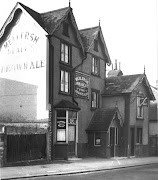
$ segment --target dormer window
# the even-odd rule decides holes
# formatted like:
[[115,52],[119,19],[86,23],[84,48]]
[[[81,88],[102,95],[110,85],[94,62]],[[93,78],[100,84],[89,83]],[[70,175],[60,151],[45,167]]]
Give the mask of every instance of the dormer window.
[[94,42],[94,50],[98,52],[98,39],[95,39]]
[[66,22],[64,22],[63,25],[63,35],[68,36],[69,36],[69,24]]

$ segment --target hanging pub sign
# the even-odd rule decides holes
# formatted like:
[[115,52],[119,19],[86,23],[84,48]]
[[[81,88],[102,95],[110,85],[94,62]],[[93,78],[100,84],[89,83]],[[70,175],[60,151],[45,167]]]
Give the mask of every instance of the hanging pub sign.
[[90,77],[86,74],[76,71],[75,74],[75,84],[74,82],[75,86],[74,88],[75,90],[75,97],[83,98],[88,99],[89,99],[89,91]]

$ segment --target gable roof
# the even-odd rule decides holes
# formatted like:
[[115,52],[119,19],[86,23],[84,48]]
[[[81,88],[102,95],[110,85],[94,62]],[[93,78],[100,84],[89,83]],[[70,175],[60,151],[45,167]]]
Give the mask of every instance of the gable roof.
[[119,116],[119,118],[121,121],[122,122],[121,116],[120,116],[118,108],[114,107],[115,108],[107,108],[109,109],[101,108],[96,110],[93,116],[87,129],[87,131],[98,131],[107,132],[110,126],[112,121],[115,118],[116,111],[118,114],[118,117],[116,117],[117,119]]
[[71,7],[67,7],[51,11],[43,13],[39,13],[26,6],[21,3],[18,3],[33,17],[46,32],[50,35],[52,35],[54,32],[61,24],[67,18],[70,13],[71,20],[74,27],[76,31],[77,38],[80,44],[82,51],[83,55],[85,55],[84,50],[84,46],[81,38],[80,35],[76,22],[74,16],[72,12],[72,8]]
[[46,29],[49,34],[53,34],[53,33],[64,19],[66,18],[71,9],[69,8],[71,7],[67,7],[65,8],[59,9],[43,13],[40,14]]
[[102,94],[103,96],[110,95],[126,94],[131,93],[137,88],[140,83],[143,83],[146,87],[147,91],[149,95],[150,100],[155,100],[155,98],[148,81],[145,74],[136,74],[132,75],[127,75],[123,76],[111,77],[106,78],[106,88],[105,88],[103,93]]
[[103,47],[104,47],[103,50],[104,53],[107,58],[106,59],[107,62],[110,66],[111,62],[110,57],[105,43],[101,28],[100,26],[95,26],[97,27],[93,27],[85,29],[80,30],[80,34],[84,45],[86,51],[89,52],[94,42],[94,40],[98,38],[99,37],[100,37]]

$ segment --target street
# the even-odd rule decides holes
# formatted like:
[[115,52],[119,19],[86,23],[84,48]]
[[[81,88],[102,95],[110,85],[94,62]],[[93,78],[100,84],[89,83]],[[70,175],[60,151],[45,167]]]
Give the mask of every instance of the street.
[[68,175],[60,175],[46,176],[34,178],[25,178],[25,180],[64,180],[82,180],[80,179],[89,180],[128,180],[157,180],[158,178],[158,164],[154,164],[150,165],[139,166],[128,168],[124,168],[112,170],[98,171],[99,172],[84,173]]

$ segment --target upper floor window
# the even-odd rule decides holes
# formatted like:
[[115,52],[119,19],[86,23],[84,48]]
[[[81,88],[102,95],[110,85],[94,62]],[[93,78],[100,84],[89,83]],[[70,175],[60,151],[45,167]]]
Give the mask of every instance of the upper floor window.
[[98,52],[98,39],[95,39],[94,42],[94,50]]
[[99,106],[99,91],[95,90],[92,90],[91,95],[91,108],[94,109],[98,108]]
[[60,73],[60,91],[64,93],[70,93],[70,72],[63,70],[61,70]]
[[92,73],[96,75],[99,75],[99,59],[95,57],[92,57]]
[[141,144],[142,144],[142,133],[143,129],[141,128],[137,128],[137,139],[136,143]]
[[69,24],[66,22],[64,22],[63,25],[63,35],[68,36],[69,36]]
[[138,98],[137,96],[137,118],[143,118],[143,103],[142,103],[144,99],[145,98],[143,98],[139,96]]
[[63,62],[69,64],[70,62],[70,48],[67,44],[63,43],[61,43],[61,62]]

